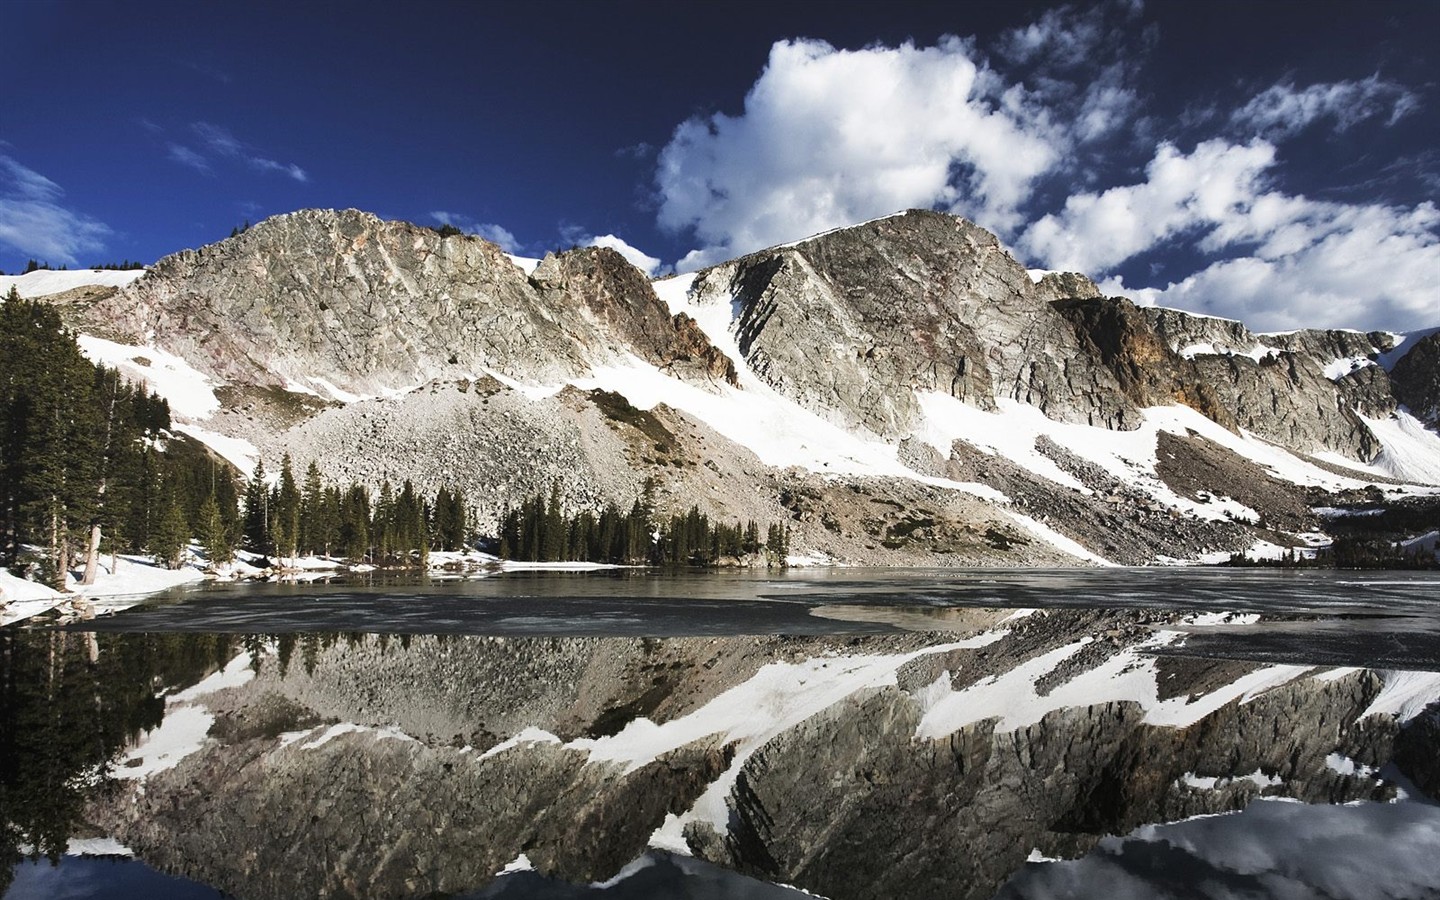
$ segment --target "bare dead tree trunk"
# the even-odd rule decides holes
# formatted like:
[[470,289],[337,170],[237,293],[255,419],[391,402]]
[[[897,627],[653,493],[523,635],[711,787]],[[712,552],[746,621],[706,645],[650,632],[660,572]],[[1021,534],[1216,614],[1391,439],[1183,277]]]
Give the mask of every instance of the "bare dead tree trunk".
[[55,571],[52,576],[52,587],[58,590],[64,591],[67,570],[63,544],[61,538],[60,516],[57,508],[58,500],[53,495],[51,499],[50,546],[50,560]]
[[93,585],[97,572],[98,554],[102,536],[101,524],[97,521],[92,523],[86,558],[84,573],[81,581],[81,585]]
[[118,372],[113,381],[112,394],[107,412],[105,437],[101,451],[101,475],[97,493],[97,503],[92,524],[84,571],[81,585],[92,585],[96,579],[99,548],[102,539],[101,526],[101,516],[104,510],[109,456],[115,412],[119,389]]

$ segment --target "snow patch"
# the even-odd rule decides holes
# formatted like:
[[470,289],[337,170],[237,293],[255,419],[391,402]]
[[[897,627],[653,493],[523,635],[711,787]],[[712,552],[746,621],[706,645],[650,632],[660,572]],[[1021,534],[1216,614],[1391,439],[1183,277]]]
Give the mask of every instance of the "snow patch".
[[[822,474],[886,476],[904,478],[964,492],[995,502],[1004,502],[1004,495],[988,486],[920,475],[898,461],[898,447],[877,438],[862,438],[779,395],[744,369],[740,373],[741,390],[725,384],[707,389],[672,378],[632,354],[626,364],[595,367],[589,377],[573,382],[581,390],[602,389],[622,394],[636,408],[648,410],[664,404],[693,416],[730,440],[752,451],[765,465],[778,468],[795,466]],[[716,344],[724,351],[739,353],[735,349]]]
[[526,854],[522,852],[513,860],[496,873],[496,877],[521,872],[534,871],[534,866]]
[[1176,783],[1197,790],[1214,790],[1226,788],[1238,783],[1250,783],[1261,789],[1282,786],[1285,782],[1278,777],[1265,774],[1262,770],[1257,769],[1253,774],[1234,776],[1199,776],[1192,772],[1183,774]]
[[1000,510],[1006,515],[1034,535],[1072,556],[1099,566],[1113,567],[1117,564],[1094,553],[1079,543],[1030,517],[1008,510]]
[[185,705],[167,710],[161,723],[157,728],[146,733],[139,743],[128,751],[123,762],[114,770],[115,777],[125,779],[143,779],[155,773],[172,768],[189,755],[201,749],[215,717],[202,705]]
[[1330,770],[1344,776],[1367,778],[1373,777],[1377,774],[1377,770],[1367,765],[1362,764],[1347,756],[1338,752],[1333,752],[1326,757],[1326,765]]
[[[324,746],[343,734],[373,734],[375,740],[402,740],[407,743],[419,743],[419,739],[403,732],[396,726],[375,727],[364,724],[357,724],[352,721],[338,721],[317,737],[299,745],[301,750],[314,750]],[[282,734],[279,746],[283,747],[295,742],[294,732]],[[301,732],[300,737],[313,732]]]
[[[74,571],[67,580],[67,590],[92,599],[115,597],[134,597],[154,593],[203,580],[206,576],[197,564],[187,564],[178,569],[169,569],[155,564],[150,556],[123,554],[118,555],[100,554],[97,558],[97,575],[93,585],[81,585]],[[192,557],[195,547],[192,543],[190,550]]]
[[1284,350],[1257,343],[1245,349],[1237,349],[1211,342],[1197,342],[1176,349],[1177,354],[1186,359],[1193,359],[1198,356],[1208,356],[1246,357],[1257,363],[1270,358],[1277,358]]
[[1193,614],[1182,619],[1182,624],[1191,626],[1208,627],[1227,625],[1252,625],[1259,621],[1261,615],[1254,613],[1212,612]]
[[135,857],[134,851],[112,837],[98,837],[94,838],[73,838],[68,841],[65,852],[66,856],[95,856],[118,857]]
[[93,362],[116,368],[128,380],[141,383],[168,402],[172,412],[180,417],[191,419],[205,419],[221,407],[208,378],[183,359],[158,348],[127,345],[80,333],[75,339],[83,354]]
[[1183,436],[1192,432],[1262,466],[1277,477],[1305,486],[1321,486],[1333,489],[1364,487],[1364,482],[1336,476],[1268,442],[1234,434],[1184,405],[1143,409],[1143,423],[1134,431],[1114,431],[1099,427],[1051,420],[1035,407],[1009,400],[998,400],[996,411],[986,412],[939,392],[916,392],[925,420],[915,435],[948,457],[954,440],[962,440],[992,455],[1000,456],[1051,482],[1088,494],[1092,492],[1035,447],[1042,436],[1105,471],[1116,480],[1142,490],[1161,505],[1209,520],[1257,522],[1256,512],[1228,497],[1206,496],[1198,500],[1176,494],[1157,476],[1157,436],[1162,432]]
[[1353,356],[1345,358],[1337,359],[1324,365],[1322,371],[1325,377],[1332,381],[1338,381],[1353,372],[1366,367],[1376,365],[1376,361],[1366,356]]
[[80,269],[62,271],[38,270],[22,275],[0,275],[0,296],[7,294],[13,285],[21,297],[35,298],[87,286],[106,287],[122,287],[131,283],[144,275],[146,270],[123,270]]
[[44,613],[68,599],[65,595],[43,584],[18,577],[0,567],[0,627]]
[[1387,372],[1391,371],[1397,362],[1410,352],[1417,342],[1435,333],[1440,332],[1440,328],[1430,328],[1406,333],[1389,333],[1394,342],[1391,349],[1381,354],[1376,361]]
[[230,661],[222,670],[213,673],[194,685],[167,698],[167,704],[191,703],[199,698],[225,689],[242,686],[254,679],[253,658],[249,652],[243,652]]
[[477,761],[490,758],[520,746],[534,745],[538,743],[561,744],[561,739],[549,732],[539,728],[531,726],[502,742],[490,748],[483,753],[476,757]]
[[1440,486],[1440,435],[1431,430],[1402,407],[1386,419],[1373,419],[1357,413],[1382,445],[1382,449],[1371,463],[1371,467],[1402,481]]
[[259,452],[253,443],[245,439],[231,437],[187,423],[175,424],[175,430],[196,440],[208,447],[244,474],[252,473],[259,458]]
[[208,676],[196,684],[167,698],[164,716],[158,727],[145,733],[128,751],[114,773],[116,777],[124,779],[143,779],[155,773],[172,768],[185,758],[204,747],[214,717],[198,699],[221,690],[245,684],[254,677],[251,654],[242,651],[221,670]]
[[872,656],[821,656],[796,663],[776,662],[765,665],[746,681],[730,689],[685,716],[660,724],[643,717],[632,721],[615,735],[595,739],[579,738],[564,746],[588,752],[590,763],[617,764],[628,774],[683,746],[706,739],[734,747],[734,755],[729,768],[708,786],[687,813],[669,816],[650,838],[650,846],[687,855],[691,852],[682,834],[688,821],[707,821],[723,834],[728,828],[727,799],[745,761],[765,742],[860,691],[897,685],[896,671],[911,660],[930,654],[987,646],[1009,632],[987,632],[970,638],[907,653]]

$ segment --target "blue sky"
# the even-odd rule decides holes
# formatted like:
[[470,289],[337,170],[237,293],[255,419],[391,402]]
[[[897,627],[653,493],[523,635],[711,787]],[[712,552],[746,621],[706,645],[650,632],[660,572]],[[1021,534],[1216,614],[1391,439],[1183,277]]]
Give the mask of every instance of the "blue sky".
[[600,240],[655,268],[689,268],[910,206],[963,213],[997,233],[1027,266],[1081,270],[1135,300],[1236,317],[1267,330],[1313,325],[1404,330],[1440,324],[1440,88],[1434,36],[1440,33],[1440,3],[1418,2],[885,3],[226,3],[9,0],[0,10],[5,105],[0,120],[0,270],[16,272],[32,257],[68,266],[157,257],[224,238],[235,225],[303,207],[354,207],[434,226],[446,220],[527,255]]

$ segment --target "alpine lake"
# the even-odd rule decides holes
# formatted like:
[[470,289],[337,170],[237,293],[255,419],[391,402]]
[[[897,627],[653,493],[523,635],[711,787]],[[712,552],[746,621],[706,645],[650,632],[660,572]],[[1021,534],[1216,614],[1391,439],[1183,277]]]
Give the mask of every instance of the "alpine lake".
[[154,596],[135,608],[74,626],[0,630],[0,841],[11,856],[0,878],[3,898],[418,897],[555,898],[1142,898],[1437,898],[1440,887],[1440,581],[1433,573],[1160,568],[1060,570],[806,569],[779,572],[539,571],[447,579],[353,576],[303,583],[207,584]]

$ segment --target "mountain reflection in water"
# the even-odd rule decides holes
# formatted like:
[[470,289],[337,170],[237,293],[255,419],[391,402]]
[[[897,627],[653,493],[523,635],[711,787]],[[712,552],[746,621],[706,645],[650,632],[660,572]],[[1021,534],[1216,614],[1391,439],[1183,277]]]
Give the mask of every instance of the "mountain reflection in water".
[[[1440,791],[1440,676],[1346,667],[1328,649],[1306,662],[1306,627],[1378,610],[1374,597],[1329,605],[1282,592],[1281,653],[1241,660],[1244,637],[1270,634],[1267,624],[1172,609],[1051,605],[1040,610],[943,603],[934,583],[902,605],[896,581],[860,580],[829,596],[812,582],[755,589],[751,598],[830,629],[828,633],[569,636],[338,633],[125,633],[127,613],[103,623],[116,631],[0,631],[5,698],[0,711],[0,814],[9,851],[59,859],[75,838],[112,837],[150,865],[243,898],[456,895],[490,897],[790,897],[789,884],[831,898],[1113,896],[1234,896],[1436,896],[1440,875],[1396,859],[1433,860],[1440,851],[1440,808],[1423,801]],[[1388,601],[1393,621],[1428,635],[1424,583],[1405,582]],[[1219,653],[1194,656],[1202,632]],[[547,618],[545,602],[531,598],[532,614]]]

